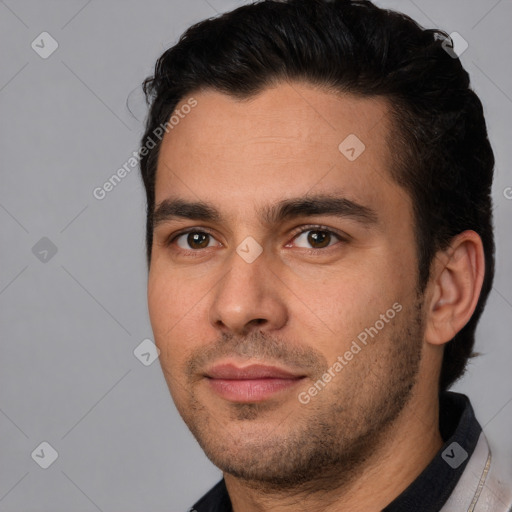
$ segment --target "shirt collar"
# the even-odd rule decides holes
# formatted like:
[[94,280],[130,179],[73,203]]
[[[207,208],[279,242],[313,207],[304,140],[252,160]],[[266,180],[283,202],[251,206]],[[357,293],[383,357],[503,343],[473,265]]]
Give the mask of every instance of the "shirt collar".
[[474,451],[482,429],[477,421],[469,399],[464,395],[452,392],[442,392],[440,396],[440,404],[439,427],[444,443],[433,459],[420,475],[394,500],[381,512],[409,512],[413,510],[422,510],[422,512],[438,512],[447,500],[457,484],[465,469],[469,459]]

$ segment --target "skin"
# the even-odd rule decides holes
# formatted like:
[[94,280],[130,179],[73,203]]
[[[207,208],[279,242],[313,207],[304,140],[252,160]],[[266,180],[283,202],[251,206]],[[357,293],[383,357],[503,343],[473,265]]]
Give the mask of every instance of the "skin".
[[[234,511],[379,511],[399,495],[423,470],[443,444],[438,427],[438,381],[444,346],[468,321],[475,308],[483,281],[484,259],[481,238],[471,230],[460,234],[434,260],[425,294],[417,295],[418,267],[410,196],[389,177],[392,156],[387,141],[391,134],[386,100],[339,95],[302,83],[283,83],[242,101],[208,89],[192,94],[198,104],[163,140],[158,162],[155,197],[157,207],[168,198],[207,202],[218,210],[222,218],[212,221],[171,217],[155,226],[148,286],[149,313],[164,375],[179,412],[209,458],[223,470]],[[217,394],[204,376],[207,366],[228,360],[242,367],[256,362],[288,369],[304,376],[297,384],[257,403],[234,402]],[[311,213],[269,225],[260,214],[261,208],[288,199],[315,195],[343,196],[375,211],[378,221],[368,226],[353,218]],[[397,302],[402,308],[307,405],[298,401],[298,394],[309,389],[365,329],[371,326]],[[355,161],[349,161],[337,147],[350,134],[356,134],[367,148]],[[250,235],[263,249],[255,261],[248,263],[235,250]],[[187,235],[177,238],[184,228],[212,235],[199,235],[204,245],[187,245]],[[312,234],[329,243],[320,248]]]

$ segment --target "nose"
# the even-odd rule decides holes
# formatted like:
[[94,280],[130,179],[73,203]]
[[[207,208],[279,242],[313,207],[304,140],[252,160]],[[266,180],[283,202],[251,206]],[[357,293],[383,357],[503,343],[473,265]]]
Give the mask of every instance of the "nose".
[[209,314],[210,323],[217,329],[230,334],[247,335],[253,330],[264,331],[271,331],[282,328],[288,322],[288,314],[284,294],[284,286],[270,266],[270,262],[264,251],[253,263],[248,263],[235,252],[234,252],[228,263],[229,267],[215,288]]

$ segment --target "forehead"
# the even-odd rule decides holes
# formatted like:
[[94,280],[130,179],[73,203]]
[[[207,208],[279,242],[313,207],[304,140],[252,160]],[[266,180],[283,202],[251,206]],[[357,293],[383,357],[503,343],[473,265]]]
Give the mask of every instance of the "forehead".
[[[285,83],[266,89],[249,99],[240,100],[213,90],[200,91],[192,95],[198,104],[163,138],[157,167],[155,204],[170,196],[181,196],[190,200],[207,200],[227,210],[250,204],[269,204],[290,197],[298,197],[310,193],[329,193],[333,190],[342,191],[347,198],[382,209],[407,206],[408,198],[404,190],[394,183],[388,170],[393,160],[389,146],[390,128],[387,102],[381,98],[363,98],[347,94],[336,94],[309,85],[296,83]],[[177,111],[188,100],[187,96],[177,107]]]

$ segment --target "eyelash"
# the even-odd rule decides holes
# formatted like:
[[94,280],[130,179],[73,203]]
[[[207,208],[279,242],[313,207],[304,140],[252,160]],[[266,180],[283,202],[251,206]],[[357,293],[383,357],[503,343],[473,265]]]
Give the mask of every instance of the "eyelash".
[[[343,236],[339,233],[323,225],[307,225],[301,226],[300,230],[293,233],[291,241],[294,240],[304,233],[311,231],[318,231],[334,235],[338,240],[338,242],[347,242],[347,237]],[[207,234],[213,238],[215,238],[211,232],[206,228],[191,228],[173,235],[165,242],[165,245],[169,247],[173,245],[176,240],[182,236],[192,233],[202,233]],[[319,251],[329,249],[337,243],[321,248],[300,248],[307,252],[316,253]],[[199,253],[206,249],[189,249],[187,250],[178,248],[178,252],[191,253]]]

